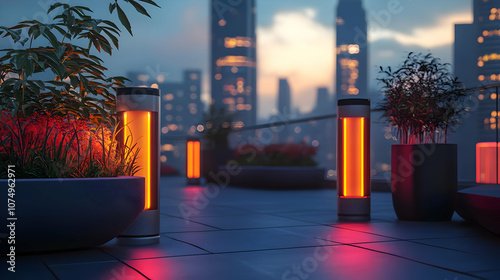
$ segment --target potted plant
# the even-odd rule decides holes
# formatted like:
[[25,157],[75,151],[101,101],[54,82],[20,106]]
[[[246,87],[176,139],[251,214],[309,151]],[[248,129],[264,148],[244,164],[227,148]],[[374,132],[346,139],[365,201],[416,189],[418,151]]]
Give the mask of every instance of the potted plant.
[[213,182],[214,178],[209,174],[217,172],[218,166],[223,165],[230,159],[233,153],[229,146],[228,137],[232,130],[232,124],[234,120],[234,114],[230,113],[225,108],[218,108],[214,105],[211,105],[206,113],[204,113],[204,118],[203,122],[204,126],[204,130],[202,131],[201,152],[202,155],[201,174],[208,182]]
[[[16,237],[16,252],[30,252],[88,247],[103,244],[118,235],[132,223],[144,208],[144,177],[131,177],[137,170],[136,157],[138,149],[130,140],[125,141],[123,149],[118,142],[117,137],[114,88],[123,86],[126,79],[122,77],[107,77],[102,60],[93,53],[103,51],[111,55],[113,47],[118,48],[119,27],[111,21],[92,18],[92,11],[87,7],[57,3],[50,6],[47,12],[53,19],[51,23],[43,23],[35,20],[22,22],[12,27],[0,27],[0,36],[9,38],[20,47],[0,51],[0,163],[0,183],[9,190],[0,194],[0,200],[9,201],[9,210],[0,215],[2,219],[15,218],[22,222],[14,220]],[[120,5],[121,1],[113,1],[109,8],[111,13],[116,12],[121,23],[131,33],[130,24]],[[151,0],[127,0],[138,12],[150,16],[139,2],[157,5]],[[2,253],[7,252],[7,242],[0,242]]]
[[463,100],[466,94],[463,84],[459,83],[452,75],[449,68],[449,64],[442,63],[430,54],[425,55],[410,53],[399,68],[394,71],[389,67],[380,69],[378,81],[382,82],[382,89],[384,96],[380,108],[390,125],[396,129],[399,145],[392,145],[391,162],[391,186],[394,208],[399,220],[450,220],[453,213],[457,188],[457,144],[447,144],[447,135],[453,127],[459,124],[460,116],[467,110],[463,106]]
[[324,181],[325,172],[324,168],[318,168],[314,157],[317,152],[317,148],[303,143],[280,143],[263,146],[250,144],[245,144],[236,148],[231,164],[239,166],[237,174],[233,172],[226,172],[232,175],[230,179],[230,184],[235,186],[256,187],[270,189],[290,189],[317,188],[321,186]]

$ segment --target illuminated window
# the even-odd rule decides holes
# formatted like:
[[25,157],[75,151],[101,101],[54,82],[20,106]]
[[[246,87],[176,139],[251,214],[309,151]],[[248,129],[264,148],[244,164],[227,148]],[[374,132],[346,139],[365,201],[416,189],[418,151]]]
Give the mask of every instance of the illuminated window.
[[496,123],[496,118],[492,118],[494,117],[490,118],[490,123]]
[[147,75],[141,74],[137,76],[137,78],[139,81],[146,82],[149,78]]
[[297,134],[299,134],[301,131],[301,127],[297,126],[294,128],[294,132]]
[[246,47],[250,47],[255,45],[254,44],[252,38],[246,37],[238,36],[236,37],[225,37],[224,42],[224,46],[227,48]]
[[202,125],[198,125],[196,129],[197,129],[198,132],[203,132],[204,130],[204,126]]
[[484,75],[479,75],[478,78],[479,81],[484,81],[485,77]]
[[477,65],[480,67],[483,67],[484,66],[484,62],[483,61],[479,61]]
[[484,98],[484,94],[479,94],[478,97],[479,100],[483,100]]
[[222,20],[219,20],[218,24],[220,25],[218,26],[225,26],[226,25],[226,21],[224,19],[220,19]]
[[178,128],[179,127],[175,124],[170,124],[169,126],[168,124],[168,129],[174,131],[176,131]]
[[355,44],[351,44],[353,45],[349,45],[348,48],[348,52],[351,54],[358,54],[360,50],[359,45]]
[[497,116],[497,112],[496,111],[492,111],[491,114],[492,117],[496,117]]
[[240,111],[243,110],[245,110],[245,105],[243,104],[237,104],[236,109]]
[[217,80],[221,80],[222,79],[222,75],[221,74],[217,74],[213,77]]
[[167,157],[164,155],[163,154],[160,158],[161,163],[162,162],[166,162],[167,161]]
[[157,89],[159,88],[158,84],[154,83],[149,87]]
[[343,18],[339,17],[337,17],[336,21],[337,25],[341,26],[344,25],[345,22],[344,22]]
[[165,144],[161,146],[163,152],[164,151],[172,151],[174,150],[174,146],[171,144]]
[[238,71],[238,67],[234,66],[231,68],[231,72],[233,73],[237,73]]
[[492,100],[496,100],[497,96],[496,93],[492,93],[490,96],[490,97]]
[[245,56],[225,56],[225,57],[217,59],[216,64],[218,66],[227,66],[246,67],[256,67],[256,62],[249,58]]
[[164,98],[165,98],[165,100],[169,101],[174,99],[174,95],[171,93],[167,94],[166,94]]
[[483,43],[484,42],[484,38],[480,36],[479,38],[478,36],[478,41],[479,43]]
[[157,76],[157,82],[162,83],[166,80],[165,79],[164,75],[161,74]]
[[164,134],[168,133],[168,131],[169,131],[167,127],[162,127],[161,132]]
[[495,81],[497,78],[498,77],[494,74],[493,74],[490,76],[491,80]]

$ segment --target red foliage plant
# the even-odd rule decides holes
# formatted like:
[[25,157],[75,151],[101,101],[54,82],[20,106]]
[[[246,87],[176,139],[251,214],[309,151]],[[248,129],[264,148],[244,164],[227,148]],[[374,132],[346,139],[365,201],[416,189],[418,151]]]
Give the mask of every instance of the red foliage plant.
[[[137,148],[133,145],[126,143],[128,148],[121,150],[116,139],[117,132],[104,125],[94,126],[90,120],[75,117],[70,115],[62,116],[52,116],[35,113],[25,118],[13,118],[9,112],[5,111],[1,113],[0,126],[0,163],[16,165],[17,178],[49,178],[80,177],[110,177],[126,175],[132,175],[137,171],[136,160]],[[0,173],[0,177],[6,177],[6,174]]]
[[248,165],[279,166],[316,166],[317,164],[313,158],[317,152],[317,147],[309,146],[304,143],[280,143],[278,144],[271,144],[266,146],[262,146],[250,144],[245,144],[238,147],[235,151],[235,160],[241,165]]

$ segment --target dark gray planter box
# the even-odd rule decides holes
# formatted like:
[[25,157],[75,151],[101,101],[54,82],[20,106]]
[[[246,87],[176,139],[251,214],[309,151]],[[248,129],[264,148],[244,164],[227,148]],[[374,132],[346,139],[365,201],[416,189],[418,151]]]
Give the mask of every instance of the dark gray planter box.
[[391,186],[394,209],[399,219],[403,220],[426,221],[443,221],[450,220],[453,214],[455,206],[455,200],[457,189],[457,145],[453,144],[416,144],[412,145],[393,145],[391,157]]
[[[97,246],[105,243],[117,236],[133,223],[144,208],[144,177],[117,177],[115,178],[78,178],[56,179],[16,179],[15,190],[15,240],[16,253],[59,250],[81,248]],[[0,182],[1,189],[0,198],[1,202],[7,202],[7,180],[3,179]],[[0,203],[5,208],[0,211],[0,219],[6,224],[8,212],[6,203]],[[6,254],[8,244],[2,235],[1,252]],[[0,233],[4,233],[8,230],[4,226]]]
[[289,167],[283,166],[240,166],[235,169],[228,170],[226,167],[220,167],[218,172],[225,172],[229,177],[229,185],[254,188],[277,189],[300,189],[321,188],[324,182],[325,169],[316,167],[297,167],[293,166]]

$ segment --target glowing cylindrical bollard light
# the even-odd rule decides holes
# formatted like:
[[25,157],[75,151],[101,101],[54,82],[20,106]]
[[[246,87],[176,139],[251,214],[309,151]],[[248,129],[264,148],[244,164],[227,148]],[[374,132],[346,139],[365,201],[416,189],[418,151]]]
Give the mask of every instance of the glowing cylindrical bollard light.
[[338,99],[337,164],[337,184],[338,202],[337,207],[339,216],[362,216],[369,217],[370,213],[370,99]]
[[199,185],[200,183],[200,139],[192,137],[187,138],[186,145],[186,169],[187,185]]
[[132,225],[117,238],[118,244],[133,245],[141,245],[159,243],[159,183],[160,169],[159,156],[160,96],[159,89],[139,87],[117,88],[117,113],[120,123],[120,138],[124,145],[136,144],[139,149],[137,157],[137,162],[139,169],[135,176],[145,177],[145,193],[144,210]]

